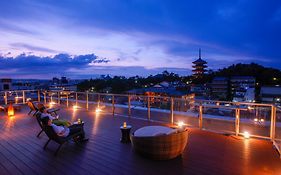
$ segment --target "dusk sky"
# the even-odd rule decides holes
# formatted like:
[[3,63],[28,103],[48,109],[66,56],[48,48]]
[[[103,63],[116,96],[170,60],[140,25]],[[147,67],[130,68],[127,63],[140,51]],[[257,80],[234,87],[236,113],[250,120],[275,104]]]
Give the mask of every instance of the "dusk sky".
[[254,62],[268,67],[281,68],[281,1],[276,0],[230,0],[226,1],[208,0],[94,0],[0,0],[0,77],[15,78],[51,78],[55,76],[66,76],[72,78],[88,78],[103,74],[131,76],[138,75],[145,76],[152,74],[160,73],[164,70],[172,71],[181,75],[187,75],[191,74],[192,61],[198,58],[198,49],[202,48],[202,58],[206,60],[210,69],[217,69],[237,63],[249,63]]

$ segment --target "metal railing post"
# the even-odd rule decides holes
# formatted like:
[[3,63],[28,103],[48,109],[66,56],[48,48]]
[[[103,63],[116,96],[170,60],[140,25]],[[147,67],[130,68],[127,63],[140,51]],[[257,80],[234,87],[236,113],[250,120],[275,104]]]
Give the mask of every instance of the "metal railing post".
[[7,106],[8,102],[8,95],[6,91],[5,92],[5,96],[4,97],[5,103]]
[[44,92],[44,103],[45,105],[47,101],[46,96],[46,92]]
[[25,91],[23,89],[23,104],[25,104]]
[[275,122],[276,118],[276,109],[275,105],[272,105],[271,108],[271,118],[270,131],[270,135],[271,141],[273,141],[275,137],[275,124],[276,120]]
[[148,95],[147,100],[147,108],[148,116],[148,120],[150,120],[150,116],[151,118],[150,113],[150,97]]
[[40,91],[40,90],[37,91],[38,101],[39,103],[41,100]]
[[235,134],[237,137],[240,131],[240,110],[241,109],[237,108],[235,110]]
[[131,98],[129,94],[128,97],[128,116],[131,117]]
[[51,93],[50,101],[53,103],[53,94]]
[[174,122],[174,99],[175,98],[171,97],[171,101],[170,112],[170,116],[171,118],[170,121],[172,125]]
[[67,92],[66,99],[66,104],[68,108],[69,106],[68,94]]
[[98,94],[98,108],[100,105],[100,94]]
[[76,91],[76,95],[75,99],[76,97],[75,105],[78,106],[78,95]]
[[203,124],[202,126],[203,120],[203,107],[201,103],[200,102],[199,111],[199,128],[202,129],[202,128]]
[[113,94],[112,96],[112,114],[114,117],[115,113],[115,99]]
[[58,104],[60,104],[60,92],[58,90],[58,98],[57,96],[58,100]]
[[87,90],[86,92],[86,108],[88,111],[89,107],[89,98],[88,100],[89,94]]

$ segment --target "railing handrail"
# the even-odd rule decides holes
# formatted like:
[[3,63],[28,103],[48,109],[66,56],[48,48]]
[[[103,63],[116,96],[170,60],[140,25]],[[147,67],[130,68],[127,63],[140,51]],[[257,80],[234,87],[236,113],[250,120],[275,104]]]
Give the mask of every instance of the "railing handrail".
[[228,101],[210,100],[205,100],[192,98],[190,97],[186,99],[181,98],[177,97],[167,96],[152,96],[146,95],[128,94],[124,94],[106,93],[92,92],[86,91],[69,91],[56,90],[46,91],[48,92],[52,92],[56,93],[61,92],[65,92],[81,94],[86,94],[86,92],[88,92],[89,95],[95,95],[112,96],[121,96],[126,97],[131,96],[131,97],[135,96],[145,98],[149,98],[147,97],[154,98],[166,98],[170,99],[172,98],[175,100],[180,100],[178,101],[192,99],[196,102],[203,103],[203,102],[216,103],[231,104],[234,106],[242,105],[253,106],[258,106],[271,107],[276,105],[274,104],[261,103],[247,102],[234,102]]

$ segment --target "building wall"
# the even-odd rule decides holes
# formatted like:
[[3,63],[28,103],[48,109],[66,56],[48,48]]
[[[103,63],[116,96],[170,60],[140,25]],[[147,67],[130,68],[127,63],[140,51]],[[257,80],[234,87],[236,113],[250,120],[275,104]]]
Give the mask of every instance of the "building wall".
[[277,87],[276,86],[272,87],[261,87],[260,94],[261,99],[262,103],[275,103],[280,104],[281,102],[281,87]]
[[0,79],[0,91],[11,90],[12,90],[12,80],[10,79]]

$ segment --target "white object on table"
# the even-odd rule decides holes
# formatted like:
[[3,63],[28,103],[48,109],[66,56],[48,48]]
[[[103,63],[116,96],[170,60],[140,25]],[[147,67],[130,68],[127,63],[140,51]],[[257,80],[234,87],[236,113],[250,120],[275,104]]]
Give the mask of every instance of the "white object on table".
[[83,121],[80,123],[79,123],[76,121],[77,122],[73,122],[73,124],[83,124],[85,122]]

